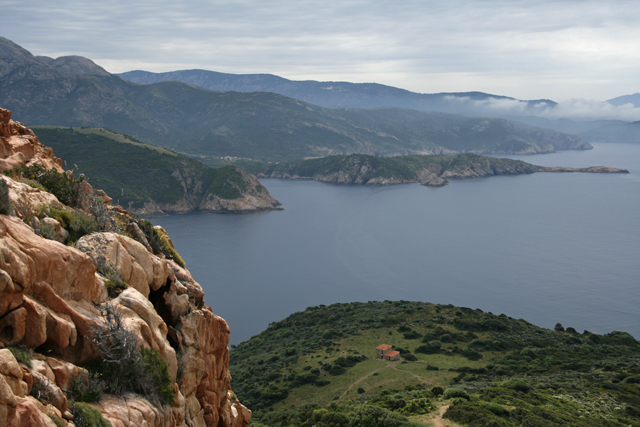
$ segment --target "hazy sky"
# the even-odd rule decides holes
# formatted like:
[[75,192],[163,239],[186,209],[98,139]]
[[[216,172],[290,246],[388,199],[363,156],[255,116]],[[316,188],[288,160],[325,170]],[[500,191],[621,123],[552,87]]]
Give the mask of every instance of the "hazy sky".
[[14,41],[34,54],[51,56],[80,55],[91,59],[112,73],[140,69],[156,72],[198,68],[231,73],[272,73],[289,79],[338,80],[356,82],[377,82],[424,93],[469,91],[474,90],[524,99],[546,98],[561,101],[577,98],[603,100],[640,91],[640,1],[610,0],[534,0],[428,1],[409,0],[383,1],[345,0],[337,1],[273,0],[207,1],[127,0],[0,0],[2,13],[0,35]]

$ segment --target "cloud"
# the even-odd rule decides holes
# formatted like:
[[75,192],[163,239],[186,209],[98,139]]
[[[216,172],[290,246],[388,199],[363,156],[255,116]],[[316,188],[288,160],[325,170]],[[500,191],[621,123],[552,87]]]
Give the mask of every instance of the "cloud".
[[532,103],[514,99],[502,99],[490,97],[483,100],[474,100],[468,97],[452,96],[444,97],[449,101],[458,104],[462,107],[470,107],[475,109],[497,113],[501,115],[532,116],[550,119],[593,120],[609,120],[636,121],[640,120],[640,109],[630,103],[618,106],[613,105],[606,102],[584,99],[573,99],[555,104],[542,101],[537,103]]
[[521,99],[536,98],[570,99],[574,97],[608,98],[637,91],[637,70],[640,66],[640,34],[637,30],[640,2],[633,0],[554,0],[460,0],[449,2],[430,0],[344,0],[339,2],[283,0],[190,0],[185,1],[61,0],[53,3],[48,0],[7,0],[3,6],[2,34],[36,54],[55,56],[75,54],[88,57],[114,73],[138,68],[159,72],[195,68],[234,73],[274,73],[291,79],[344,80],[358,82],[378,82],[422,93],[471,90],[510,95]]

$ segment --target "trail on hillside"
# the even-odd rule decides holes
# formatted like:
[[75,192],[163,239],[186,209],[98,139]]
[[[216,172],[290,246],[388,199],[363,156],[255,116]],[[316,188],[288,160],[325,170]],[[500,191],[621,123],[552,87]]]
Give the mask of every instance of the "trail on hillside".
[[394,364],[390,363],[373,371],[359,378],[351,384],[348,387],[342,394],[339,398],[341,401],[347,393],[355,386],[364,381],[371,376],[376,373],[384,369],[392,369],[396,371],[408,374],[412,376],[422,383],[433,386],[437,384],[432,380],[434,380],[440,377],[434,377],[428,380],[425,379],[409,371],[398,369],[399,364]]
[[437,414],[434,414],[433,418],[426,421],[428,422],[434,427],[446,427],[449,425],[448,421],[443,419],[443,417],[444,413],[448,410],[449,406],[450,405],[442,405],[438,410]]
[[358,379],[350,385],[340,397],[339,400],[342,400],[345,395],[356,385],[362,382],[367,379],[367,378],[380,371],[387,368],[392,367],[392,365],[386,365],[382,367],[377,369]]

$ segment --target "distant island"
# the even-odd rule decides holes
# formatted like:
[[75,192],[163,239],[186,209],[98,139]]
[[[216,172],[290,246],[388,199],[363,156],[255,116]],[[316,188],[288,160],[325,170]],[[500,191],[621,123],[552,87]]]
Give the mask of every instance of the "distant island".
[[388,185],[418,182],[422,185],[433,187],[440,187],[449,183],[448,179],[462,179],[506,175],[518,175],[539,172],[575,172],[598,173],[630,173],[626,170],[603,166],[597,166],[585,168],[555,167],[537,166],[518,160],[496,158],[468,153],[467,154],[422,156],[416,155],[385,158],[359,154],[332,156],[286,163],[268,163],[250,162],[240,163],[248,170],[260,178],[312,179],[317,181],[344,184],[379,185]]

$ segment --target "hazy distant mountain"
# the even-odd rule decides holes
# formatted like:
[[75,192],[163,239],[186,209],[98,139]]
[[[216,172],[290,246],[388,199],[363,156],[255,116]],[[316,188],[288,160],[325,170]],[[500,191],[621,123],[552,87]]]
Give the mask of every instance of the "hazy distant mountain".
[[609,142],[632,143],[640,143],[640,121],[626,123],[625,122],[609,124],[595,129],[583,132],[579,134],[580,137],[590,142]]
[[29,125],[84,126],[100,127],[130,135],[141,141],[168,147],[212,164],[226,156],[268,160],[291,160],[335,154],[361,153],[383,155],[460,152],[497,153],[549,152],[561,149],[585,149],[591,147],[579,138],[503,120],[396,109],[364,110],[323,108],[280,95],[266,92],[218,92],[179,82],[169,81],[146,85],[131,83],[108,73],[88,59],[74,56],[58,58],[36,57],[7,39],[0,38],[0,102]]
[[[461,103],[450,98],[465,98],[475,101],[481,101],[491,98],[499,100],[516,100],[509,97],[476,92],[421,94],[398,88],[375,83],[364,83],[304,81],[295,81],[269,74],[251,74],[241,75],[202,70],[187,70],[162,73],[153,73],[140,70],[116,74],[126,80],[142,84],[150,84],[165,81],[179,81],[214,90],[248,92],[265,91],[283,95],[316,105],[331,108],[365,108],[394,107],[424,111],[433,111],[457,114],[482,115],[483,109],[468,103]],[[550,100],[525,101],[531,106],[542,103],[552,106],[557,104]]]
[[[616,122],[609,120],[587,121],[579,121],[564,119],[553,119],[537,116],[541,108],[553,108],[558,103],[547,99],[521,101],[514,98],[478,92],[466,92],[421,94],[394,87],[373,83],[363,83],[304,81],[294,81],[270,74],[247,74],[241,75],[202,70],[189,70],[155,73],[140,70],[116,74],[126,80],[141,84],[150,84],[166,81],[178,81],[213,90],[248,92],[265,91],[283,95],[316,105],[331,108],[355,108],[364,109],[390,107],[473,116],[501,118],[566,133],[577,134]],[[493,108],[496,103],[503,103],[505,108]],[[508,108],[513,107],[515,111]]]
[[607,101],[609,103],[615,106],[619,106],[627,104],[631,104],[636,107],[640,107],[640,93],[636,93],[631,95],[626,95],[614,98]]

